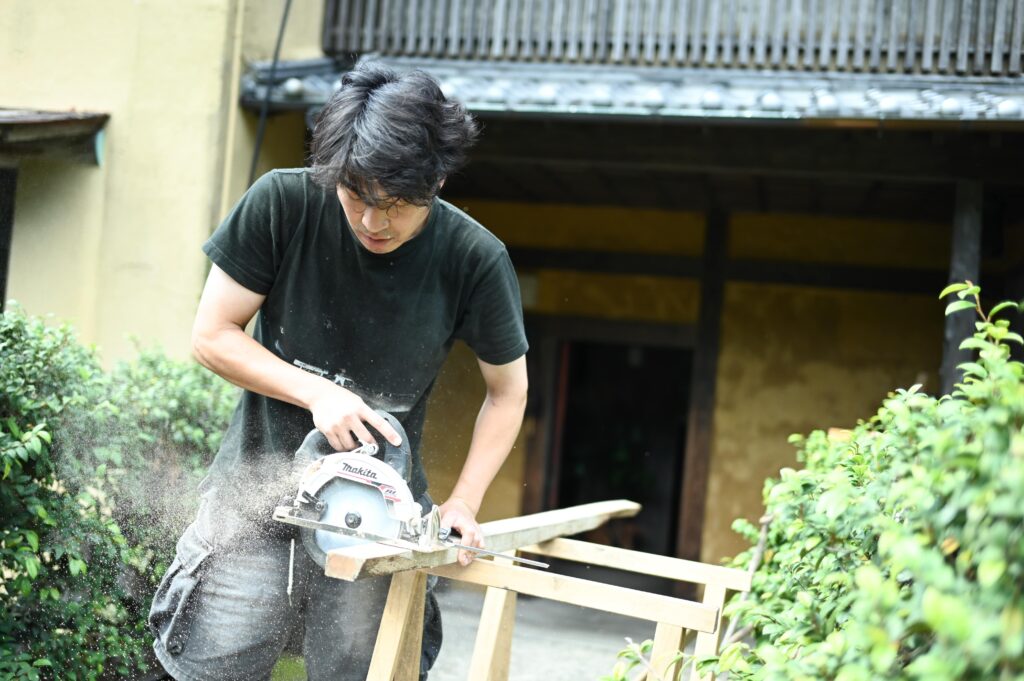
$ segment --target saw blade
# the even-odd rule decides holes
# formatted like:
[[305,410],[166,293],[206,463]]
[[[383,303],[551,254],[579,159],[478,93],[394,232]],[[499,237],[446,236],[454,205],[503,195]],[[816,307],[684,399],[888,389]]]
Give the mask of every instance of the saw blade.
[[325,553],[336,548],[341,548],[369,541],[396,540],[400,538],[403,524],[390,516],[388,503],[377,488],[340,478],[334,478],[320,489],[316,497],[325,504],[325,510],[319,521],[327,527],[352,529],[354,534],[343,534],[335,530],[316,529],[313,534],[316,545]]

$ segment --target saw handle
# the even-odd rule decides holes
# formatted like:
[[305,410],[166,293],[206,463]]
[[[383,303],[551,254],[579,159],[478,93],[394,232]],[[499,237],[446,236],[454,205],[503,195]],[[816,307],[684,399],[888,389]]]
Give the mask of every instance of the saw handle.
[[[378,447],[378,457],[395,470],[405,480],[410,480],[411,464],[411,450],[405,430],[396,417],[382,410],[376,410],[396,431],[402,438],[402,446],[396,447],[389,442],[375,429],[367,424],[367,426],[374,438]],[[309,432],[296,452],[294,459],[294,471],[299,478],[307,466],[318,459],[335,452],[324,434],[315,428]]]

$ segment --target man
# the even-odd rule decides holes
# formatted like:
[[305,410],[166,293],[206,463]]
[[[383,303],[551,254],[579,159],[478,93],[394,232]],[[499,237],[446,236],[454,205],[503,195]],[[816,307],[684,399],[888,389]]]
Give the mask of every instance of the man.
[[[323,432],[334,449],[349,450],[370,439],[369,425],[397,446],[401,437],[373,409],[388,410],[401,420],[413,450],[412,492],[426,509],[431,505],[418,448],[428,394],[453,341],[463,339],[476,353],[487,390],[462,471],[450,497],[441,506],[442,526],[458,529],[469,546],[485,545],[475,516],[521,425],[526,396],[525,339],[517,280],[503,244],[462,212],[436,197],[446,178],[461,165],[478,129],[461,104],[445,98],[436,81],[422,71],[398,74],[371,61],[348,73],[320,115],[313,133],[311,169],[273,171],[256,182],[203,248],[213,265],[198,307],[193,333],[194,354],[203,365],[245,389],[204,487],[200,515],[179,540],[176,558],[159,587],[150,616],[156,656],[176,680],[266,679],[289,638],[304,630],[303,650],[309,679],[365,679],[389,582],[379,578],[350,583],[327,578],[294,540],[294,528],[269,520],[296,450],[313,426]],[[424,677],[440,645],[439,613],[430,594],[424,636]],[[258,310],[253,338],[243,331]],[[463,550],[458,559],[466,565],[473,557]]]

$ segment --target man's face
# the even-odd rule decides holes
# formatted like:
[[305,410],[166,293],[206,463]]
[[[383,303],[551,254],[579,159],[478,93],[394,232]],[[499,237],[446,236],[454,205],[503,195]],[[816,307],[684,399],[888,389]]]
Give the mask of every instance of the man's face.
[[382,254],[392,252],[417,235],[425,225],[429,212],[429,206],[418,206],[399,201],[387,201],[381,206],[371,206],[362,201],[357,195],[341,185],[337,186],[337,194],[349,224],[354,234],[364,248],[374,253]]

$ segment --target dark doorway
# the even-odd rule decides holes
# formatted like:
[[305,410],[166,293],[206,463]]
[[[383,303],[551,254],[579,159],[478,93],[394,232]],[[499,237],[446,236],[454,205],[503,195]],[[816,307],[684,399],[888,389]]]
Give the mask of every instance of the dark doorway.
[[614,546],[670,556],[674,555],[686,436],[692,351],[682,348],[585,341],[564,341],[561,348],[556,424],[552,455],[553,483],[559,507],[624,497],[642,503],[643,510],[634,518],[614,521],[588,534],[586,539]]

